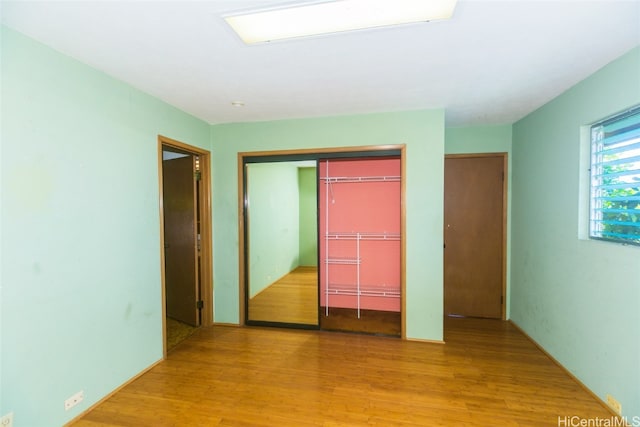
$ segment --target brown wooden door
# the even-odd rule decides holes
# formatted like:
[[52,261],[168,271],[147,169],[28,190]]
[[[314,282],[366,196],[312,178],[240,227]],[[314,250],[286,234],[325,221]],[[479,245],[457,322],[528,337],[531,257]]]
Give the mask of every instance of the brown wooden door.
[[453,156],[445,158],[444,237],[444,307],[445,315],[459,315],[472,317],[503,318],[504,260],[504,226],[505,222],[504,189],[505,155],[463,157]]
[[194,326],[199,326],[199,315],[197,305],[199,293],[198,284],[196,230],[196,189],[194,157],[190,155],[185,157],[163,161],[163,197],[164,219],[166,312],[167,316]]

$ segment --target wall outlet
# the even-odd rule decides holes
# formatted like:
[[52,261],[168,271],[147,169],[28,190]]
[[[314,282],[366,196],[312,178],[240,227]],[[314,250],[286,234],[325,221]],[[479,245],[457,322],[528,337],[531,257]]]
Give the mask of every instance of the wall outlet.
[[65,400],[64,405],[65,411],[66,411],[72,408],[84,400],[84,393],[82,390]]
[[618,402],[615,398],[610,395],[606,396],[607,403],[618,415],[622,415],[622,408],[620,402]]
[[12,427],[13,425],[13,412],[9,412],[11,413],[6,414],[0,418],[0,427]]

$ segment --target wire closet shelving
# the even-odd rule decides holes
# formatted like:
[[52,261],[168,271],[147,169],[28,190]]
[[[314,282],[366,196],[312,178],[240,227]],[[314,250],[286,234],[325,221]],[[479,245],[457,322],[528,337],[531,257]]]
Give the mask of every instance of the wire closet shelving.
[[[363,263],[361,255],[361,242],[366,241],[400,241],[401,237],[400,232],[341,232],[331,231],[329,210],[330,202],[329,195],[333,193],[332,184],[355,183],[400,182],[401,176],[329,176],[329,161],[326,161],[326,176],[319,178],[325,184],[325,205],[324,262],[324,270],[325,316],[329,315],[330,297],[342,295],[356,297],[356,303],[357,317],[360,318],[361,310],[361,297],[400,298],[401,294],[399,283],[393,284],[367,284],[361,283],[361,270]],[[330,280],[330,265],[351,265],[355,267],[355,283],[337,283]],[[355,241],[355,252],[352,257],[331,257],[330,241]]]

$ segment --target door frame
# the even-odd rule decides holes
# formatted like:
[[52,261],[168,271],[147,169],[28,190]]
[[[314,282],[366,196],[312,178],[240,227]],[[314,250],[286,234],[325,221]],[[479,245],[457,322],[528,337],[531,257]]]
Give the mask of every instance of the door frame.
[[245,219],[245,199],[244,195],[245,185],[245,176],[244,169],[245,159],[250,157],[254,158],[265,157],[263,158],[286,156],[350,157],[350,155],[365,156],[369,153],[373,154],[390,151],[399,151],[401,166],[401,198],[400,202],[401,216],[401,243],[401,278],[400,282],[401,288],[401,339],[406,340],[406,216],[406,144],[393,144],[391,145],[337,147],[246,152],[237,152],[237,158],[238,164],[237,168],[238,178],[238,222],[239,250],[238,254],[239,280],[238,284],[239,292],[239,325],[243,327],[246,323],[246,293],[245,289],[246,281]]
[[201,327],[213,325],[213,268],[212,240],[211,169],[211,160],[209,151],[158,134],[157,142],[158,152],[159,198],[160,232],[161,287],[162,330],[163,342],[163,360],[167,357],[166,338],[166,297],[165,256],[163,181],[163,147],[169,147],[193,155],[198,156],[200,173],[199,209],[200,223],[200,297],[203,302],[203,307],[201,311]]
[[[502,201],[502,273],[501,278],[502,284],[501,289],[502,295],[501,320],[506,320],[507,306],[507,260],[508,256],[507,249],[507,236],[508,204],[508,152],[492,152],[490,153],[471,153],[449,154],[445,154],[445,160],[449,158],[474,158],[501,157],[503,161],[502,167],[503,173],[503,183],[502,190],[503,194]],[[443,279],[443,296],[445,284]],[[443,309],[444,307],[444,297],[443,299]],[[443,234],[444,232],[444,223],[443,225]],[[443,270],[444,272],[444,263]]]

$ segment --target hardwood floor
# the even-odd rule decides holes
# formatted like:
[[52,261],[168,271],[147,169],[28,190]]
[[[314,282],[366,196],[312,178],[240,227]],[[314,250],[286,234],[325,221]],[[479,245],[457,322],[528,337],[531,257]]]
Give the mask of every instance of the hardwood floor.
[[[361,310],[361,317],[357,319],[357,313],[355,309],[330,308],[329,316],[325,316],[325,307],[318,307],[317,267],[299,267],[266,288],[249,301],[249,319],[255,321],[276,322],[317,326],[320,318],[320,329],[328,330],[358,332],[394,336],[401,336],[401,318],[399,312],[386,312],[371,310]],[[320,317],[317,316],[320,309]]]
[[262,291],[249,301],[249,320],[314,325],[318,325],[318,300],[317,267],[297,267],[297,268]]
[[104,426],[474,426],[558,426],[558,417],[610,418],[611,414],[509,323],[493,320],[463,319],[446,319],[446,344],[434,344],[363,335],[297,330],[217,326],[200,329],[170,352],[167,359],[122,389],[73,425],[77,427]]
[[357,310],[329,307],[329,316],[326,316],[326,308],[321,306],[320,328],[324,330],[335,331],[356,332],[399,337],[401,336],[401,312],[395,312],[360,309],[360,318],[357,317]]

